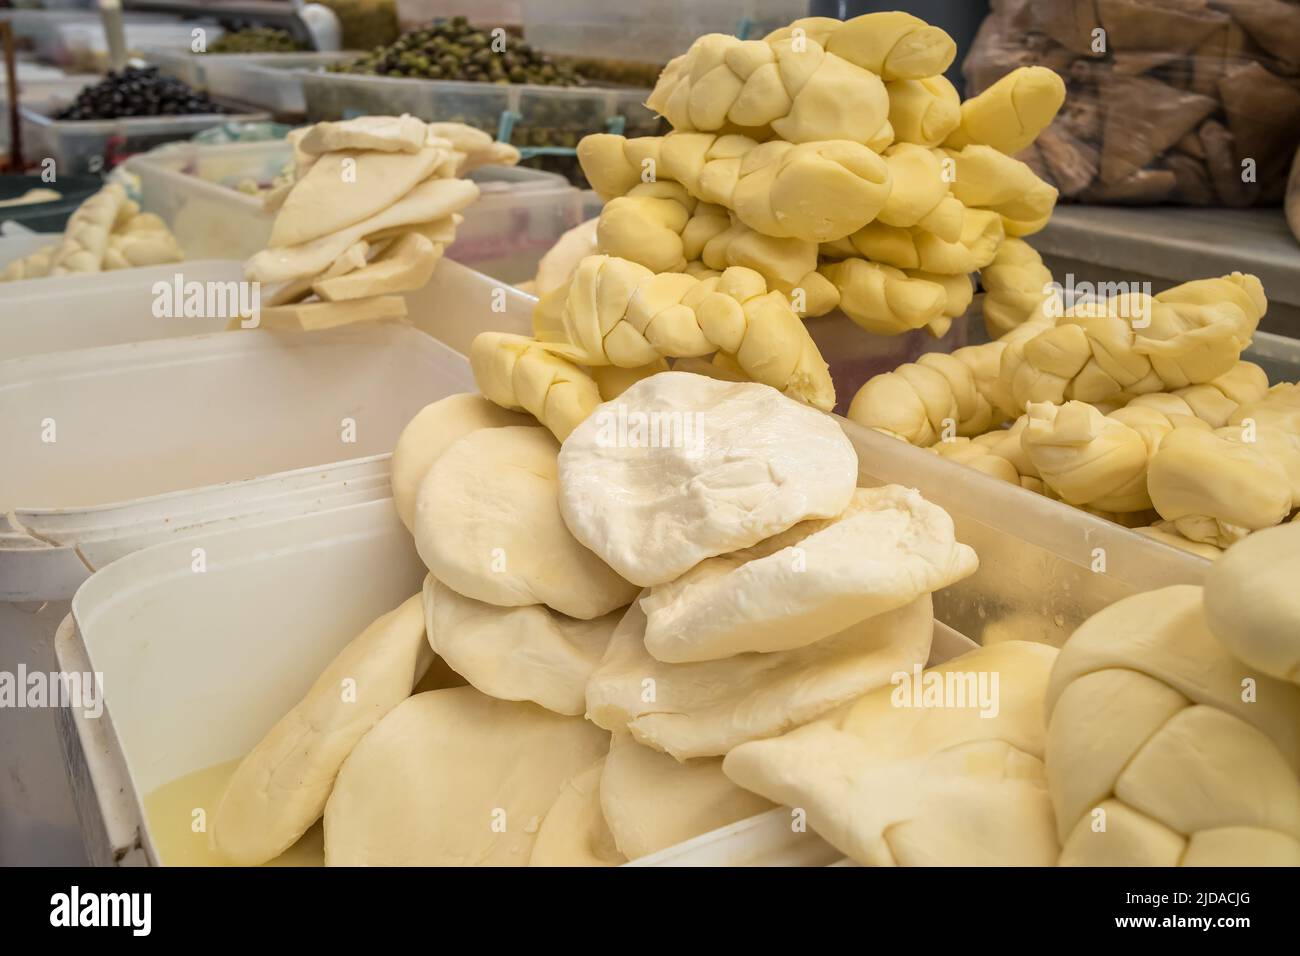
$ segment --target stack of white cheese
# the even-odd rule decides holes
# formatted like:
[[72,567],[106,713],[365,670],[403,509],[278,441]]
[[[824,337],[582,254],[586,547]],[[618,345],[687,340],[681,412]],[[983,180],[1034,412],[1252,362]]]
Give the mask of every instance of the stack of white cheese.
[[277,856],[323,815],[328,864],[613,864],[636,858],[771,807],[759,786],[747,791],[723,773],[723,757],[735,747],[781,735],[925,665],[934,627],[930,593],[975,571],[975,552],[956,541],[948,514],[901,486],[858,489],[856,453],[834,420],[761,385],[669,371],[638,382],[602,406],[559,445],[549,431],[476,395],[457,395],[425,408],[405,429],[393,457],[396,506],[430,572],[423,590],[356,638],[239,767],[222,801],[213,827],[216,847],[234,863],[252,864]]
[[250,281],[277,284],[260,312],[262,325],[314,329],[361,321],[400,318],[407,314],[402,294],[424,287],[463,218],[458,213],[478,199],[477,185],[459,177],[481,164],[514,164],[520,156],[514,147],[493,141],[486,133],[457,123],[429,123],[404,115],[361,117],[346,121],[321,123],[290,133],[295,157],[290,180],[267,195],[266,207],[278,210],[267,247],[247,261],[244,272]]

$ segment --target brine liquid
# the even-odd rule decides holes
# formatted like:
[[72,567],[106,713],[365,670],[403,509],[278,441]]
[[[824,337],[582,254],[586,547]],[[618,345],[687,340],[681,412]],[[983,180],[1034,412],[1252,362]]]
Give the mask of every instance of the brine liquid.
[[[166,784],[145,796],[144,805],[151,836],[162,866],[227,866],[232,865],[211,845],[211,831],[218,803],[240,761],[237,759],[193,772]],[[324,862],[322,824],[318,821],[299,841],[265,866],[322,866]],[[196,808],[204,811],[206,832],[194,832]]]

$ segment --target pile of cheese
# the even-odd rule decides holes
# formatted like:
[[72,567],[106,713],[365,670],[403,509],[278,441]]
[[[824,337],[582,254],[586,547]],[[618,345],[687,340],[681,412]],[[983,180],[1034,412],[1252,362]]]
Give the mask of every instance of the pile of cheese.
[[927,355],[867,381],[851,402],[849,418],[1007,481],[1070,503],[1211,559],[1247,535],[1300,515],[1300,384],[1269,385],[1264,369],[1241,358],[1268,306],[1261,283],[1252,274],[1233,274],[1181,284],[1154,296],[1134,292],[1087,300],[1059,312],[1038,306],[1032,318],[990,343]]
[[[634,262],[656,273],[686,273],[702,279],[738,266],[755,270],[803,316],[823,315],[837,307],[868,331],[889,335],[923,327],[942,335],[973,299],[970,273],[992,267],[1007,239],[1032,234],[1047,224],[1058,192],[1015,157],[1051,121],[1064,100],[1064,83],[1044,67],[1021,67],[965,103],[944,75],[957,50],[947,33],[903,12],[881,12],[849,19],[804,18],[757,41],[710,33],[666,66],[646,104],[669,120],[673,132],[659,137],[587,136],[577,148],[585,174],[606,204],[595,230],[595,251]],[[565,277],[565,269],[547,267],[535,288],[543,296]],[[1035,255],[1019,242],[1012,258]]]
[[1263,531],[1234,547],[1211,569],[1204,587],[1182,585],[1130,596],[1097,613],[1077,629],[1060,651],[1045,645],[1011,642],[983,647],[924,672],[912,687],[880,689],[827,717],[774,739],[747,742],[728,753],[722,768],[729,779],[769,799],[806,811],[808,826],[854,861],[874,865],[1299,866],[1300,850],[1300,608],[1293,583],[1300,574],[1300,525]]
[[212,830],[216,848],[235,864],[264,863],[295,842],[323,814],[326,864],[613,864],[643,856],[771,806],[724,776],[721,759],[734,748],[787,732],[926,664],[933,631],[931,592],[973,573],[978,562],[944,511],[903,487],[858,488],[856,453],[834,420],[763,385],[667,371],[639,381],[583,421],[562,443],[533,420],[466,393],[427,406],[405,428],[392,458],[394,501],[430,573],[421,592],[378,620],[340,652],[309,692],[241,763],[219,805]]
[[62,275],[92,273],[181,261],[183,254],[164,222],[154,214],[141,212],[138,204],[129,198],[123,186],[112,182],[90,197],[72,213],[59,240],[7,265],[0,273],[0,282]]
[[291,132],[294,160],[288,179],[266,195],[266,208],[278,210],[267,247],[245,263],[246,279],[274,285],[261,310],[261,325],[315,330],[361,321],[403,318],[407,312],[402,294],[423,288],[452,240],[463,210],[478,198],[478,186],[460,176],[484,164],[514,164],[520,155],[513,147],[493,141],[487,134],[459,123],[428,123],[407,115],[362,117],[339,122],[325,122]]

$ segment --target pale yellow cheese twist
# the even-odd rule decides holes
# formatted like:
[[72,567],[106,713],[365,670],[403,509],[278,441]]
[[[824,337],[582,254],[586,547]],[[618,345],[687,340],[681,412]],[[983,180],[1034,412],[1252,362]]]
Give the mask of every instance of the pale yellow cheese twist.
[[527,337],[498,332],[484,332],[475,337],[471,347],[470,361],[476,384],[483,396],[504,408],[531,413],[561,441],[599,405],[602,400],[597,384],[587,372],[545,346]]
[[1048,725],[1045,755],[1047,779],[1062,848],[1060,865],[1189,866],[1230,865],[1300,865],[1300,786],[1296,775],[1300,757],[1300,688],[1275,679],[1234,659],[1208,628],[1200,587],[1181,585],[1131,596],[1094,615],[1070,636],[1053,666],[1046,697]]
[[582,365],[642,366],[662,357],[701,357],[719,352],[732,356],[749,379],[771,386],[798,400],[828,411],[835,406],[834,390],[827,366],[801,320],[781,293],[769,290],[761,275],[749,269],[734,266],[716,277],[701,280],[684,273],[655,274],[637,263],[602,255],[584,258],[568,284],[542,299],[533,314],[536,338],[554,352]]
[[183,253],[171,232],[160,218],[154,214],[137,212],[111,234],[104,254],[103,267],[104,271],[176,262],[183,260]]
[[1209,426],[1194,415],[1190,407],[1175,396],[1160,394],[1136,397],[1130,404],[1108,415],[1083,402],[1073,401],[1057,406],[1046,403],[1031,403],[1027,410],[1028,425],[1022,437],[1022,445],[1045,482],[1063,500],[1072,505],[1112,512],[1146,511],[1153,506],[1147,490],[1147,468],[1150,457],[1164,439],[1178,427],[1209,431]]
[[978,95],[967,100],[960,106],[960,122],[948,137],[944,145],[958,150],[973,143],[987,145],[1007,155],[1015,154],[1029,146],[1054,118],[1064,101],[1066,91],[1064,81],[1055,71],[1043,66],[1024,66],[1011,71]]
[[848,417],[864,426],[886,430],[917,446],[930,446],[944,437],[975,436],[1019,414],[1000,378],[1002,354],[1008,348],[1049,326],[1050,320],[1044,319],[1019,326],[1001,340],[958,349],[951,354],[929,353],[893,371],[874,376],[861,387],[850,405]]
[[1031,491],[1051,497],[1056,497],[1042,479],[1029,456],[1025,454],[1022,445],[1022,435],[1028,423],[1027,416],[1021,416],[1009,428],[997,428],[973,437],[946,438],[931,446],[930,450],[945,458],[957,462]]
[[832,53],[887,80],[919,79],[942,74],[951,64],[956,54],[956,44],[945,31],[907,13],[893,11],[865,14],[845,21],[823,17],[802,18],[769,34],[765,39],[769,43],[791,40],[800,31]]
[[990,210],[1001,216],[1004,231],[1007,236],[1020,237],[1040,231],[1046,224],[1055,206],[1059,190],[1037,176],[1028,165],[989,146],[972,143],[959,150],[947,149],[940,151],[953,164],[950,168],[952,196],[968,207]]
[[940,274],[971,273],[991,263],[1006,234],[1002,219],[996,212],[962,206],[953,196],[943,201],[955,205],[960,215],[960,228],[954,238],[946,238],[919,225],[909,228],[891,226],[879,220],[869,223],[840,242],[823,244],[822,251],[827,258],[844,258],[855,253],[874,262],[900,269],[917,269]]
[[1230,370],[1246,347],[1268,304],[1257,277],[1236,272],[1222,277],[1185,283],[1150,298],[1138,292],[1080,304],[1069,310],[1053,326],[1028,339],[1019,341],[1003,351],[1001,376],[1018,410],[1033,402],[1059,404],[1074,398],[1089,403],[1123,403],[1140,394],[1173,390],[1208,382]]
[[1210,628],[1229,651],[1240,660],[1277,678],[1300,685],[1300,594],[1295,585],[1300,578],[1300,524],[1293,521],[1275,528],[1263,530],[1229,550],[1222,563],[1211,571],[1205,582],[1205,609]]
[[57,244],[51,243],[21,258],[11,261],[0,273],[0,282],[4,282],[43,277],[48,274],[51,263],[58,248]]
[[887,82],[886,87],[890,102],[889,121],[894,130],[897,143],[912,143],[927,147],[938,147],[957,128],[961,120],[961,100],[956,88],[944,76],[939,75],[916,79],[900,79]]
[[625,194],[609,200],[602,212],[596,229],[598,252],[638,263],[656,273],[685,271],[702,279],[736,265],[758,271],[770,287],[793,299],[802,315],[818,316],[833,310],[840,300],[836,287],[817,271],[818,243],[788,238],[774,238],[747,227],[721,206],[698,202],[679,184],[664,178],[652,183],[638,183]]
[[587,135],[579,144],[578,156],[594,189],[606,199],[629,192],[635,185],[665,178],[681,184],[698,200],[722,206],[734,212],[743,223],[770,236],[819,242],[842,238],[874,219],[890,195],[890,167],[880,155],[865,146],[847,141],[815,141],[796,145],[779,139],[761,143],[746,136],[676,131],[663,137],[624,138],[610,134]]
[[818,41],[806,36],[771,40],[742,41],[720,33],[699,37],[685,54],[670,61],[660,76],[645,105],[666,118],[675,131],[752,132],[765,140],[771,133],[791,144],[835,139],[887,145],[893,134],[888,124],[889,98],[880,76],[826,50]]
[[683,234],[699,203],[679,184],[666,179],[650,183],[638,183],[627,194],[610,199],[602,210],[596,230],[597,246],[600,252],[636,261],[655,272],[682,272],[691,256],[685,255]]
[[[1155,393],[1136,397],[1123,407],[1105,414],[1092,405],[1073,400],[1057,407],[1047,403],[1031,403],[1028,408],[1028,425],[1022,440],[1024,450],[1047,485],[1057,497],[1073,505],[1106,512],[1125,513],[1145,511],[1154,507],[1148,488],[1148,463],[1175,429],[1188,429],[1212,432],[1223,404],[1208,401],[1207,392],[1216,391],[1227,401],[1255,402],[1268,394],[1267,378],[1261,367],[1241,361],[1230,372],[1210,383],[1173,393]],[[1198,411],[1209,410],[1216,418],[1207,421]]]
[[1031,245],[1020,239],[1009,236],[999,247],[992,262],[978,271],[984,288],[983,314],[986,330],[991,338],[1000,338],[1032,318],[1043,319],[1047,314],[1043,308],[1053,297],[1053,277]]
[[129,201],[122,185],[114,183],[105,187],[85,201],[72,213],[50,262],[48,275],[57,275],[100,271],[111,232],[123,208]]
[[1171,434],[1151,457],[1148,469],[1148,490],[1156,510],[1190,540],[1228,547],[1252,532],[1278,524],[1300,505],[1300,385],[1286,383],[1274,386],[1262,398],[1240,404],[1223,427],[1191,435]]

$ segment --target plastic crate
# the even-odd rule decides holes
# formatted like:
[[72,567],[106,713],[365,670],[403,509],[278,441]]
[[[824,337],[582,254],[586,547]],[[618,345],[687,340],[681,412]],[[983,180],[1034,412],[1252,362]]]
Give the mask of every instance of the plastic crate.
[[304,73],[302,79],[309,121],[343,119],[354,115],[407,113],[428,121],[459,121],[496,135],[502,127],[502,115],[511,114],[510,141],[520,147],[575,147],[583,135],[615,128],[632,136],[657,133],[660,121],[643,103],[650,90],[601,87],[569,87],[428,80],[320,72]]
[[[83,19],[70,18],[56,25],[51,33],[38,43],[38,53],[47,60],[69,69],[104,70],[108,68],[108,47],[102,19],[96,12]],[[124,23],[125,42],[128,54],[139,55],[149,49],[172,49],[178,51],[189,51],[194,38],[193,30],[200,29],[205,32],[205,39],[209,44],[224,33],[223,28],[213,22],[193,21],[179,22],[172,18],[138,20],[128,16]]]
[[127,118],[109,120],[65,121],[52,118],[53,107],[42,110],[24,107],[20,110],[24,125],[24,153],[29,160],[54,159],[58,171],[67,174],[97,173],[132,154],[146,151],[164,143],[188,138],[200,131],[229,122],[268,121],[271,115],[240,104],[224,103],[219,104],[229,109],[229,113]]
[[710,0],[706,4],[697,0],[643,0],[634,4],[607,3],[600,0],[523,0],[524,37],[535,47],[549,53],[591,57],[596,50],[601,57],[662,64],[685,51],[696,38],[707,33],[723,33],[756,39],[807,14],[809,5],[803,0]]
[[[290,147],[283,141],[219,145],[178,144],[131,160],[128,169],[140,177],[143,208],[166,219],[187,256],[245,258],[265,247],[274,217],[263,209],[260,197],[235,190],[234,185],[245,178],[267,184],[291,158]],[[474,171],[469,177],[480,185],[480,198],[466,210],[448,257],[508,283],[532,277],[538,260],[565,231],[580,223],[583,213],[581,194],[558,175],[519,167],[488,166]]]

